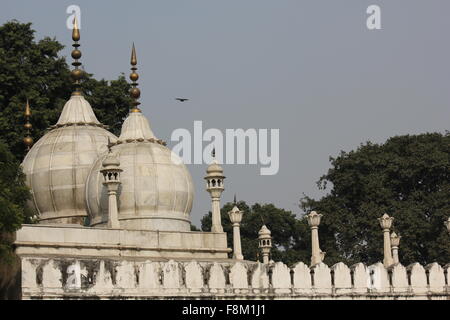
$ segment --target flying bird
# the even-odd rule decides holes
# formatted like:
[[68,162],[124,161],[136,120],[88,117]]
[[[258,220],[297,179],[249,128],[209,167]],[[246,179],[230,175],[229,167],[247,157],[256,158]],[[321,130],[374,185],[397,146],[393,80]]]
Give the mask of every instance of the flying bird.
[[174,98],[177,100],[181,102],[184,102],[190,100],[186,98]]

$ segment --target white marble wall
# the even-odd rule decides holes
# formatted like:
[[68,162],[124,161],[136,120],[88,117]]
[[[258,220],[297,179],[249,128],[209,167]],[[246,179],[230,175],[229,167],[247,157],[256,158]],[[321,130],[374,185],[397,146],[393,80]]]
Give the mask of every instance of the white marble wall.
[[450,299],[450,290],[446,278],[449,265],[443,267],[435,262],[424,267],[417,263],[405,267],[399,264],[387,269],[380,263],[367,266],[361,263],[349,267],[342,263],[335,264],[331,268],[322,263],[310,268],[300,261],[291,268],[280,262],[267,266],[259,263],[247,262],[235,262],[159,261],[143,261],[92,259],[66,259],[22,258],[22,288],[23,298],[84,298],[88,297],[104,299],[115,297],[135,299],[144,298],[236,298],[315,299],[434,299]]

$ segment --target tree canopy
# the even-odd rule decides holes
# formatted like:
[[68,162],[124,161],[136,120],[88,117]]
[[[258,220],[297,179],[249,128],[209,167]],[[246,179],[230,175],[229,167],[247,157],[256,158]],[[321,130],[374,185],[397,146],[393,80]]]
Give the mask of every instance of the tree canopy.
[[[258,233],[263,224],[265,223],[272,233],[272,239],[273,247],[271,253],[273,261],[282,261],[288,264],[294,263],[298,261],[303,261],[307,262],[310,258],[309,249],[310,242],[307,229],[307,225],[302,221],[297,219],[293,213],[276,207],[272,204],[266,204],[262,205],[257,203],[251,206],[247,205],[246,201],[239,201],[237,204],[240,210],[244,211],[240,229],[241,235],[242,251],[246,260],[255,260],[259,259],[258,239]],[[221,220],[224,231],[227,232],[227,239],[229,247],[233,245],[232,238],[232,226],[227,213],[233,208],[234,203],[226,203],[221,210]],[[210,212],[201,219],[201,226],[203,231],[210,231],[212,222],[211,217],[211,212]]]
[[[0,255],[3,259],[11,257],[11,246],[12,240],[11,233],[19,229],[22,223],[30,223],[34,221],[26,208],[25,204],[30,195],[24,181],[24,176],[19,165],[25,153],[25,146],[22,142],[26,132],[23,127],[25,103],[29,100],[32,111],[31,122],[33,126],[31,134],[35,142],[39,139],[51,125],[55,124],[65,103],[70,97],[73,87],[69,68],[64,57],[58,56],[63,47],[57,40],[47,37],[35,42],[34,31],[31,27],[31,23],[23,23],[13,20],[0,26],[0,163],[1,169],[0,174]],[[131,102],[128,93],[130,86],[122,75],[116,80],[111,81],[94,79],[91,74],[86,74],[81,86],[86,98],[91,104],[98,118],[103,124],[108,125],[113,133],[119,134],[123,118],[127,115]]]
[[[319,188],[329,193],[318,200],[305,196],[300,201],[300,207],[306,212],[315,210],[324,215],[319,230],[321,250],[326,251],[325,261],[329,265],[341,260],[349,264],[361,261],[371,263],[382,260],[382,233],[376,219],[386,212],[395,218],[393,229],[402,236],[399,253],[401,262],[405,264],[417,261],[423,263],[434,261],[446,264],[450,259],[449,235],[443,224],[450,214],[450,136],[448,132],[393,137],[382,144],[367,143],[350,152],[343,152],[335,158],[330,158],[332,167],[318,182]],[[25,186],[19,163],[24,154],[24,106],[28,98],[32,109],[32,137],[36,141],[56,122],[64,104],[69,98],[72,91],[69,66],[59,54],[63,47],[57,40],[46,37],[36,42],[31,23],[23,23],[13,20],[0,27],[0,129],[2,142],[0,142],[0,188],[0,233],[14,232],[23,223],[32,221],[24,205],[30,193]],[[296,218],[295,214],[270,204],[248,206],[243,200],[237,204],[245,213],[241,225],[242,248],[245,259],[258,259],[258,232],[264,222],[272,232],[273,242],[272,258],[289,264],[299,261],[309,262],[310,256],[310,232],[305,217]],[[112,133],[119,134],[123,118],[127,115],[131,102],[128,93],[130,86],[122,75],[111,81],[94,79],[91,74],[85,74],[82,89],[100,121],[109,126]],[[226,203],[221,210],[222,224],[228,235],[228,243],[232,245],[232,227],[227,214],[233,207],[233,203]],[[211,224],[211,212],[202,218],[202,231],[209,231]]]
[[[377,219],[386,213],[395,218],[392,230],[401,235],[399,255],[401,263],[405,265],[415,262],[424,264],[436,261],[442,264],[448,263],[450,256],[449,235],[444,223],[450,213],[450,133],[442,134],[438,133],[398,136],[389,139],[383,144],[366,143],[361,145],[354,151],[342,152],[335,158],[330,158],[332,166],[318,182],[318,188],[329,191],[325,196],[318,200],[305,196],[300,200],[300,207],[307,213],[313,210],[323,214],[319,229],[320,247],[326,254],[324,262],[330,265],[342,261],[350,265],[357,262],[372,263],[383,260],[383,240],[382,231]],[[236,205],[245,212],[241,225],[241,237],[244,259],[254,260],[258,258],[258,232],[264,222],[272,232],[273,242],[272,259],[289,264],[301,261],[309,264],[311,253],[310,229],[305,216],[296,217],[291,212],[277,208],[272,204],[248,206],[243,200]],[[227,213],[232,209],[234,203],[226,203],[221,210],[222,225],[228,236],[228,245],[232,247],[232,227]],[[211,227],[211,211],[201,221],[202,231],[209,231]]]
[[450,215],[450,133],[443,134],[437,133],[397,136],[389,139],[383,144],[365,143],[355,151],[343,152],[336,158],[330,158],[332,168],[317,182],[320,189],[329,190],[327,195],[318,200],[305,197],[301,199],[301,206],[306,212],[316,210],[324,215],[319,229],[321,249],[327,253],[325,261],[331,264],[340,260],[349,263],[362,261],[372,263],[383,260],[382,233],[377,219],[386,213],[394,217],[393,231],[401,235],[399,254],[401,263],[406,264],[415,262],[426,263],[432,262],[447,263],[450,259],[449,235],[443,223]]
[[[70,69],[64,57],[59,56],[59,52],[65,47],[56,40],[48,37],[35,42],[34,35],[35,31],[31,27],[31,23],[23,23],[13,20],[0,27],[0,130],[5,141],[17,159],[21,159],[25,151],[23,140],[25,133],[23,128],[24,120],[23,114],[26,100],[30,101],[32,112],[31,122],[33,126],[32,135],[34,142],[38,140],[51,125],[55,124],[65,103],[70,97],[72,90],[72,82],[70,78]],[[91,104],[99,120],[104,124],[109,126],[112,133],[119,134],[123,118],[127,115],[131,102],[128,93],[130,86],[122,75],[115,80],[110,81],[94,79],[91,74],[86,73],[82,88],[86,98]]]
[[26,202],[30,197],[29,190],[25,184],[25,177],[18,162],[8,148],[6,144],[0,141],[0,167],[3,170],[0,170],[0,257],[3,259],[7,258],[12,244],[10,234],[20,228],[23,223],[31,223],[33,219],[31,212],[25,206]]

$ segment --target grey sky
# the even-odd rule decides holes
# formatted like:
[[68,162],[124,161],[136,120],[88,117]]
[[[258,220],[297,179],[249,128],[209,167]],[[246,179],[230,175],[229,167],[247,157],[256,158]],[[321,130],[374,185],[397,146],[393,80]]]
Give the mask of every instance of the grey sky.
[[[349,151],[365,141],[381,142],[393,135],[447,130],[450,117],[450,47],[448,37],[450,26],[450,2],[445,0],[412,1],[316,0],[231,0],[213,1],[209,0],[109,1],[42,1],[1,0],[0,24],[12,19],[32,23],[38,38],[49,35],[68,46],[62,54],[70,56],[70,33],[66,28],[66,7],[72,3],[81,6],[81,45],[83,67],[97,78],[115,79],[122,72],[128,75],[131,42],[135,42],[138,54],[142,108],[157,136],[169,142],[172,131],[177,128],[193,129],[193,120],[202,120],[204,128],[280,128],[280,172],[274,176],[259,176],[259,165],[225,165],[226,185],[223,202],[232,200],[234,194],[249,202],[270,202],[299,214],[297,203],[303,192],[316,198],[322,194],[317,188],[316,181],[330,166],[328,159],[343,150]],[[196,225],[210,207],[209,197],[204,188],[205,165],[189,165],[197,189],[191,219]],[[380,5],[382,12],[382,30],[370,31],[366,28],[366,8],[371,4]],[[179,96],[191,98],[190,102],[178,103],[173,99]]]

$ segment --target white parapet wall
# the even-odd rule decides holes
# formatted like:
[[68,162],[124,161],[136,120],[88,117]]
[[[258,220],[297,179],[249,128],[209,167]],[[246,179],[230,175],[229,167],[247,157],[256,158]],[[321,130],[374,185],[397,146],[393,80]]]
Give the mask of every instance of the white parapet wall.
[[380,263],[369,266],[360,263],[349,267],[342,263],[329,267],[322,263],[311,268],[300,261],[291,268],[280,262],[269,265],[254,262],[224,261],[207,262],[203,261],[164,261],[93,258],[66,258],[22,257],[22,299],[185,299],[382,299],[443,299],[450,300],[450,288],[448,284],[449,264],[443,267],[436,263],[430,264],[424,267],[416,263],[407,267],[399,264],[387,269]]
[[67,225],[45,225],[38,224],[34,225],[23,225],[21,229],[16,232],[15,248],[18,256],[52,256],[74,258],[94,257],[101,258],[113,258],[118,257],[136,259],[226,259],[231,250],[227,246],[226,233],[196,232],[181,232],[95,228]]

